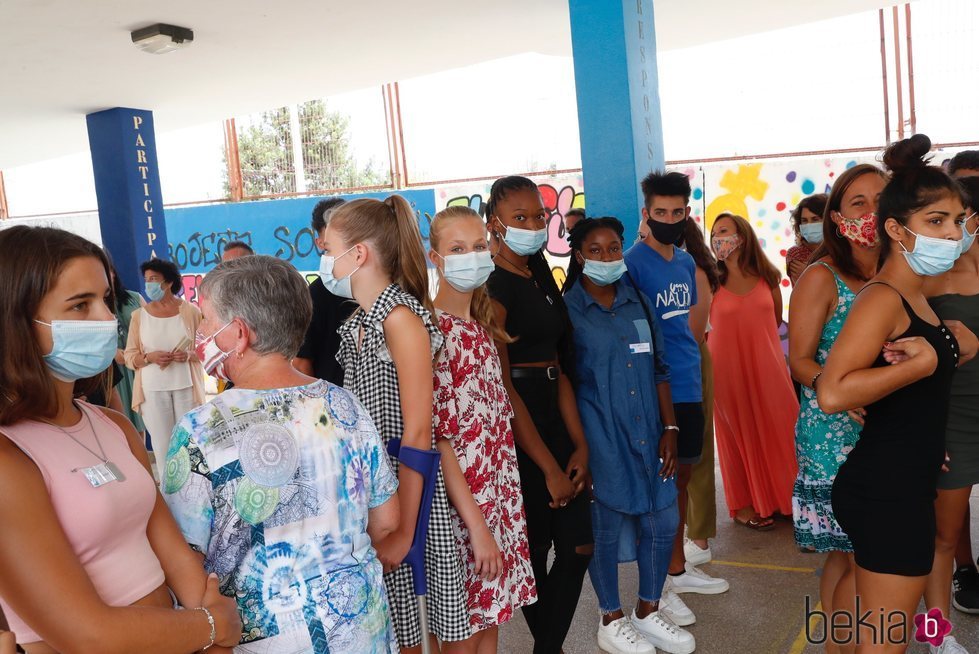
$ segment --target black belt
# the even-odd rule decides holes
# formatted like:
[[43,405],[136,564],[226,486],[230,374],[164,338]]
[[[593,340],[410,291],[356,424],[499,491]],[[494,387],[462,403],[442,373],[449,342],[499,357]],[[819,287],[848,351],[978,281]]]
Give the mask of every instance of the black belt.
[[514,379],[545,379],[551,381],[555,381],[559,380],[560,370],[557,366],[550,366],[546,367],[510,367],[510,376]]

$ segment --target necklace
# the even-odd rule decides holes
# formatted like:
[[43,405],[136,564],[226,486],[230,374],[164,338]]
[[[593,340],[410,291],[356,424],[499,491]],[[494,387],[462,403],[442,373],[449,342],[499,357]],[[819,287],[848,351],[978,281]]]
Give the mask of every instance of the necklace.
[[81,471],[86,477],[93,487],[98,487],[112,481],[125,481],[126,477],[117,466],[106,458],[104,449],[87,413],[79,406],[78,408],[95,438],[100,453],[97,453],[76,438],[61,426],[48,421],[43,421],[48,425],[53,426],[74,442],[101,461],[101,464],[85,468],[75,468],[70,471],[74,473]]
[[512,267],[516,273],[530,280],[533,276],[533,273],[530,271],[529,266],[525,265],[523,267],[524,270],[521,270],[521,267],[517,264],[510,260],[501,252],[497,254]]

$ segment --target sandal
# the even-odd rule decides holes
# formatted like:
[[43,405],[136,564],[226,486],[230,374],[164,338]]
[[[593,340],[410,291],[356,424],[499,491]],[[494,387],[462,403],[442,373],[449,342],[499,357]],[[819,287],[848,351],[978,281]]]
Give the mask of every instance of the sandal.
[[735,523],[752,530],[759,531],[768,531],[774,529],[775,525],[771,518],[761,518],[759,515],[746,521],[739,520],[736,516],[734,519]]

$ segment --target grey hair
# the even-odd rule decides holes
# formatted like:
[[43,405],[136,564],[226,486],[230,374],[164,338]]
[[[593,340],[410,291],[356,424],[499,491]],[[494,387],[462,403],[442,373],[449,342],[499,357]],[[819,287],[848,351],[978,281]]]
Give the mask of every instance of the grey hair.
[[301,274],[290,264],[276,257],[264,255],[254,255],[235,259],[221,263],[205,276],[201,285],[201,293],[205,295],[222,324],[238,317],[255,332],[255,340],[250,346],[259,354],[278,353],[290,359],[298,352],[312,317],[312,304],[308,284]]

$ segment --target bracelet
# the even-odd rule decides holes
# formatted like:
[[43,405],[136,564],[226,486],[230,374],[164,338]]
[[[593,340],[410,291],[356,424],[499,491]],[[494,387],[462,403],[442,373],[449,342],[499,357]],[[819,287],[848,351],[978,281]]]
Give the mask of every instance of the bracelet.
[[822,374],[823,374],[823,371],[821,370],[813,376],[813,377],[810,384],[811,388],[816,389],[816,385],[817,381]]
[[680,431],[679,427],[675,425],[665,425],[663,428],[664,431],[670,430],[674,430],[678,432]]
[[216,636],[216,628],[215,621],[210,611],[205,607],[198,607],[197,610],[204,612],[208,621],[210,629],[210,640],[209,644],[202,648],[201,651],[205,651],[215,644]]

